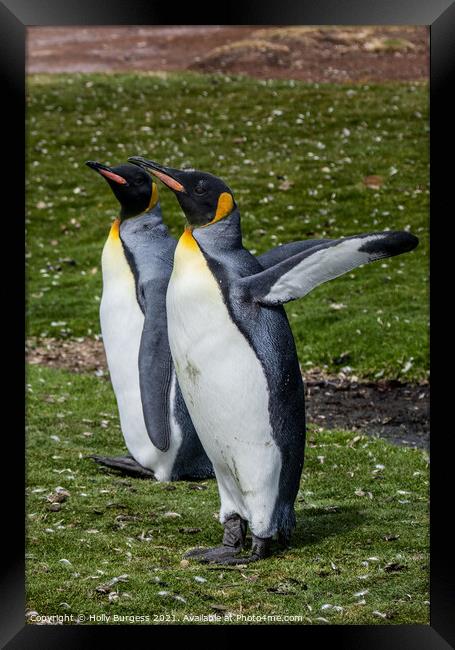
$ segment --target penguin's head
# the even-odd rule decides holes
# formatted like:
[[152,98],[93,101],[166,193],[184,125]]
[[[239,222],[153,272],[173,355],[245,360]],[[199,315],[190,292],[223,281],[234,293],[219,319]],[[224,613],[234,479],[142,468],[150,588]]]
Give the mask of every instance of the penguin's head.
[[208,226],[231,214],[236,207],[235,201],[232,192],[223,180],[209,173],[195,170],[180,170],[162,166],[154,162],[138,156],[127,159],[135,164],[148,170],[174,192],[189,224],[194,227]]
[[122,220],[139,215],[154,208],[158,201],[158,192],[156,184],[148,173],[143,169],[135,165],[129,164],[124,164],[114,167],[109,167],[98,162],[88,160],[85,164],[98,173],[106,180],[120,204],[121,208],[120,217]]

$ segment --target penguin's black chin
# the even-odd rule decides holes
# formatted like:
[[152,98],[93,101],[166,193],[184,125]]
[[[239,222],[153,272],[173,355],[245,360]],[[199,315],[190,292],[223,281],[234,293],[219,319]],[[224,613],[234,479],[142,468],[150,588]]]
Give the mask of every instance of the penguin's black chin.
[[125,204],[120,201],[121,210],[120,211],[120,219],[123,220],[138,216],[145,213],[147,210],[150,199],[147,201],[143,201],[142,199],[136,198],[137,199],[132,199]]
[[209,224],[212,219],[212,215],[201,213],[200,209],[188,195],[180,193],[176,193],[176,197],[178,201],[189,226],[194,227],[198,227]]

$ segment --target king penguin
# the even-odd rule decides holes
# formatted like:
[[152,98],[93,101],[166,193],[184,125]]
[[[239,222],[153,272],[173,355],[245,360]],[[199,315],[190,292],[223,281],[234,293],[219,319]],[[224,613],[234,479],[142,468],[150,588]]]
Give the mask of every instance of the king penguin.
[[[89,160],[86,164],[97,172],[106,180],[120,204],[120,215],[113,223],[102,254],[103,291],[100,307],[101,330],[113,388],[116,396],[124,439],[131,456],[117,457],[91,456],[99,463],[136,476],[154,478],[163,481],[214,477],[213,470],[196,434],[176,380],[166,334],[165,295],[172,268],[174,251],[177,244],[163,223],[156,185],[148,173],[134,165],[129,164],[111,167]],[[279,261],[292,252],[310,246],[310,241],[289,243],[266,252],[258,258],[264,268]]]
[[[175,251],[174,266],[167,292],[168,333],[172,356],[184,398],[201,441],[214,467],[221,501],[220,520],[224,527],[223,544],[210,549],[194,549],[186,555],[204,563],[235,564],[257,561],[270,555],[272,538],[276,536],[286,545],[295,526],[294,506],[304,462],[305,434],[304,390],[294,341],[283,304],[303,296],[319,285],[360,265],[412,250],[418,244],[418,239],[408,232],[379,232],[326,241],[292,254],[266,269],[242,245],[240,214],[231,190],[221,179],[204,172],[172,169],[138,156],[128,160],[148,169],[174,192],[187,220],[187,225]],[[250,556],[241,557],[248,524],[253,535]]]
[[[165,303],[167,286],[171,273],[176,242],[163,223],[156,185],[149,174],[136,166],[128,164],[115,167],[109,167],[89,160],[87,164],[106,180],[120,204],[120,215],[113,223],[102,253],[103,288],[100,309],[101,330],[111,379],[117,402],[123,436],[131,457],[108,458],[99,456],[92,457],[103,464],[140,476],[155,478],[159,481],[208,478],[213,476],[212,466],[199,440],[183,400],[173,367],[168,341]],[[154,443],[160,440],[160,449]]]

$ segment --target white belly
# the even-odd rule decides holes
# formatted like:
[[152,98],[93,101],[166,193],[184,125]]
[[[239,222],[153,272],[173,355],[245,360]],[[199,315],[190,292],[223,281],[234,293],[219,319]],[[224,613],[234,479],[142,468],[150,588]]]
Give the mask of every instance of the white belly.
[[220,518],[222,522],[230,514],[236,512],[249,521],[251,529],[258,536],[268,530],[278,491],[281,462],[281,454],[273,439],[268,410],[269,391],[263,369],[252,348],[232,320],[223,301],[221,292],[200,251],[182,239],[176,251],[173,273],[168,287],[167,300],[168,328],[171,350],[180,386],[193,422],[203,445],[214,466],[221,498]]
[[[113,227],[104,247],[102,256],[103,290],[100,308],[100,318],[102,335],[112,384],[118,405],[121,427],[126,445],[133,458],[143,466],[152,470],[158,480],[169,480],[171,472],[183,435],[171,412],[171,442],[169,450],[164,453],[158,450],[152,443],[147,432],[143,415],[139,381],[138,360],[140,342],[144,320],[143,314],[137,302],[134,277],[126,259],[121,242]],[[170,405],[174,405],[175,376],[171,391]]]

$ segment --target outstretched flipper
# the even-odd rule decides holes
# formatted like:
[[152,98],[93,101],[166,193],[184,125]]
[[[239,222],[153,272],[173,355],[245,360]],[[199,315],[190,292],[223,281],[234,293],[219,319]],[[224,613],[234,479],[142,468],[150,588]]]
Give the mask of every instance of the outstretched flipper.
[[165,309],[162,304],[156,304],[157,287],[153,288],[148,284],[143,287],[143,294],[145,317],[138,358],[141,397],[144,419],[148,434],[153,445],[163,452],[168,451],[171,437],[170,406],[171,389],[174,373],[171,354],[167,337],[167,325]]
[[265,269],[269,268],[295,255],[315,246],[329,242],[334,240],[326,239],[310,239],[308,240],[303,240],[294,242],[290,242],[276,247],[258,256],[256,256],[262,267]]
[[91,455],[87,457],[94,460],[101,465],[118,470],[128,475],[142,478],[155,479],[154,473],[149,469],[142,466],[134,460],[131,456],[119,457],[105,457],[97,455]]
[[279,305],[303,297],[316,287],[357,267],[380,259],[397,255],[413,250],[418,244],[419,239],[410,233],[401,231],[385,231],[376,233],[368,233],[326,242],[307,249],[257,274],[241,278],[236,285],[239,291],[254,301],[266,306]]

